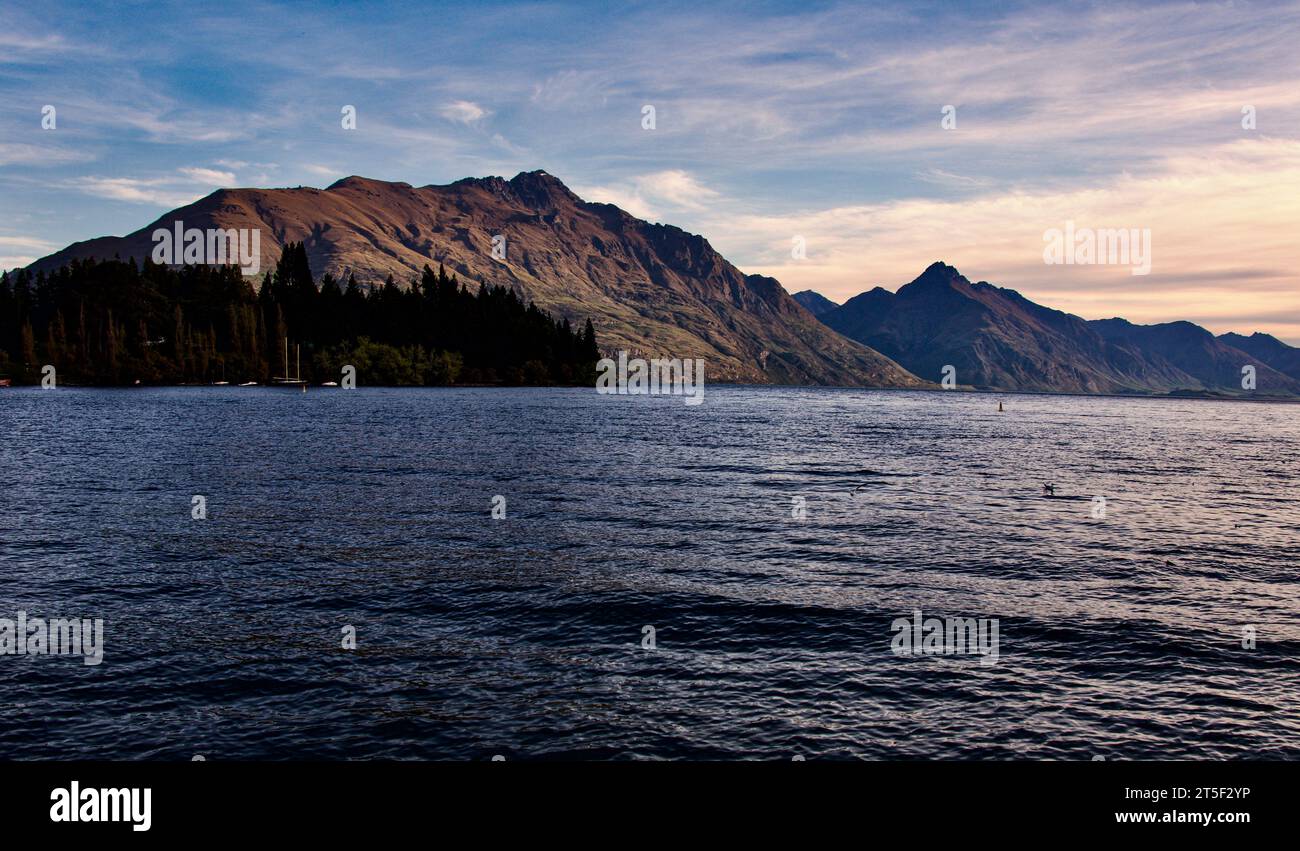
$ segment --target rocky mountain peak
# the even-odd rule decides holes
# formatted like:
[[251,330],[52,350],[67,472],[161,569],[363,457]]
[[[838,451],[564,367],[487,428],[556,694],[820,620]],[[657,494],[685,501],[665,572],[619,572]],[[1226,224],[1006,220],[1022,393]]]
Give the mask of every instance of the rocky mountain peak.
[[[323,191],[311,188],[222,190],[220,205],[210,197],[164,215],[154,227],[180,220],[193,227],[245,228],[260,231],[261,270],[272,268],[285,242],[303,241],[314,273],[344,279],[354,274],[363,286],[391,278],[404,287],[427,265],[441,265],[464,281],[508,286],[538,306],[579,326],[591,318],[602,348],[635,350],[657,356],[706,358],[711,380],[914,387],[925,384],[877,352],[833,333],[802,309],[775,279],[745,275],[712,248],[704,237],[673,226],[642,221],[612,205],[584,202],[551,173],[535,169],[506,180],[499,176],[468,178],[445,185],[420,186],[349,176]],[[149,227],[121,237],[105,237],[72,246],[33,264],[50,270],[78,256],[147,258],[152,250]]]

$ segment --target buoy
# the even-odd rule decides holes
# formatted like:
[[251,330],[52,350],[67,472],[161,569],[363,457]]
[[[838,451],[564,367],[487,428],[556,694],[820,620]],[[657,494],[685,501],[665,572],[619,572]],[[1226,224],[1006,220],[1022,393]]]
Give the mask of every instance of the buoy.
[[998,412],[1003,412],[1003,406],[1001,402],[999,400],[999,403]]

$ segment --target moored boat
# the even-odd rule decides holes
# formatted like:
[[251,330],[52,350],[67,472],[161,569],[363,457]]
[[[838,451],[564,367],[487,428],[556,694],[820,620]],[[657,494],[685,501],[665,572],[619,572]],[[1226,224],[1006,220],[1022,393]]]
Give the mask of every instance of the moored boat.
[[295,345],[296,364],[294,377],[289,377],[288,362],[288,344],[287,337],[284,337],[284,375],[272,378],[270,383],[274,386],[296,388],[300,387],[305,391],[307,382],[301,378],[300,365],[300,345]]

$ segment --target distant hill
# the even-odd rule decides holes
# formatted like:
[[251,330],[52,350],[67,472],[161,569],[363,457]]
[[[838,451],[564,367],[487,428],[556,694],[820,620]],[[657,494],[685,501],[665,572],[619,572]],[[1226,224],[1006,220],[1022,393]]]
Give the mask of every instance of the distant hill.
[[1270,335],[1258,331],[1248,337],[1234,333],[1221,334],[1218,338],[1223,343],[1245,352],[1273,368],[1294,378],[1300,380],[1300,348],[1290,346]]
[[1208,331],[1187,321],[1140,327],[1121,319],[1090,321],[1039,305],[1016,292],[984,282],[972,283],[951,266],[937,262],[895,293],[876,287],[817,317],[831,328],[881,352],[922,378],[938,381],[946,364],[954,366],[956,382],[981,388],[1084,393],[1193,393],[1203,391],[1241,395],[1242,366],[1256,365],[1257,395],[1300,395],[1300,380],[1270,365],[1263,356],[1254,356],[1214,336]]
[[792,295],[793,299],[799,303],[815,316],[819,316],[832,310],[839,306],[837,303],[812,290],[804,290]]
[[1136,325],[1122,319],[1108,319],[1089,322],[1107,340],[1139,350],[1147,358],[1168,363],[1197,380],[1200,386],[1187,384],[1188,389],[1200,389],[1236,393],[1242,392],[1243,366],[1255,366],[1258,393],[1300,394],[1300,381],[1259,362],[1257,358],[1220,340],[1207,330],[1190,322],[1182,321],[1150,325]]

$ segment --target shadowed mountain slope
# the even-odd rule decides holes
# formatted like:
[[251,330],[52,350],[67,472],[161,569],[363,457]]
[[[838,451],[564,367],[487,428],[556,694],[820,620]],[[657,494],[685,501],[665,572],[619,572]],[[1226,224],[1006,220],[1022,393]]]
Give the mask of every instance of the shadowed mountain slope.
[[178,219],[188,228],[259,228],[262,271],[271,268],[285,242],[304,242],[314,271],[377,285],[390,275],[403,287],[427,264],[441,264],[465,279],[508,285],[540,307],[577,324],[591,317],[605,349],[628,349],[644,355],[706,358],[709,379],[747,382],[915,387],[925,384],[888,359],[823,327],[773,279],[742,274],[701,237],[671,226],[647,223],[610,204],[584,202],[554,176],[538,170],[507,180],[497,177],[463,179],[448,185],[418,187],[357,177],[344,178],[326,189],[222,189],[123,237],[104,237],[75,244],[32,265],[34,269],[52,269],[75,257],[150,257],[154,228],[171,228]]
[[1186,321],[1141,327],[1120,319],[1090,321],[1031,302],[1017,292],[984,282],[972,283],[951,266],[936,262],[916,279],[893,293],[879,287],[854,297],[841,306],[818,317],[830,327],[881,352],[922,378],[938,381],[946,364],[955,367],[957,382],[983,388],[1090,393],[1245,392],[1241,386],[1242,366],[1257,363],[1257,392],[1262,395],[1300,395],[1300,382]]

